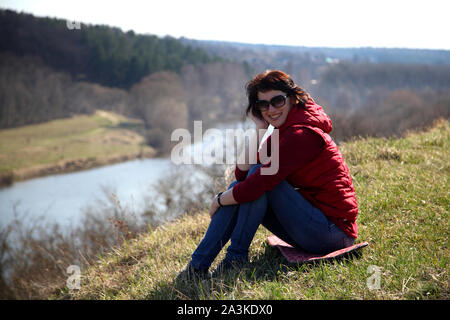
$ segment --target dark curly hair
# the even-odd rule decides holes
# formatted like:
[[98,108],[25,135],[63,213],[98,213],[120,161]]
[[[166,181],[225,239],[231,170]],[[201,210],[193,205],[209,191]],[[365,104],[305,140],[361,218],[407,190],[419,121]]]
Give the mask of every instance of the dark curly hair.
[[253,115],[261,119],[263,118],[260,111],[254,107],[256,102],[258,99],[258,92],[266,92],[272,90],[280,90],[290,97],[295,97],[295,101],[294,105],[298,107],[304,107],[305,103],[310,99],[310,95],[303,89],[294,83],[290,75],[278,70],[267,70],[267,71],[256,76],[246,84],[246,89],[248,100],[248,105],[246,111],[247,117],[251,110]]

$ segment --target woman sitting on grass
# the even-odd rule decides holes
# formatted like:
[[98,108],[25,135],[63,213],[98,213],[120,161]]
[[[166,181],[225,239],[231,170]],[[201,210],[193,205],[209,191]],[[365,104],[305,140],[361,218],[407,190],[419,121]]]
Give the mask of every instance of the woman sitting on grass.
[[357,236],[356,218],[358,210],[354,188],[348,168],[336,145],[329,136],[332,126],[331,121],[320,106],[316,104],[306,91],[295,84],[288,74],[275,70],[259,74],[247,84],[248,107],[246,111],[256,125],[258,133],[262,129],[267,130],[269,124],[279,130],[279,151],[279,164],[278,171],[271,175],[260,174],[263,167],[270,167],[270,163],[252,165],[248,163],[237,163],[235,171],[236,181],[232,183],[227,191],[220,193],[213,199],[210,209],[211,222],[205,236],[192,255],[192,259],[185,270],[180,274],[189,278],[209,276],[209,268],[225,244],[231,239],[225,258],[212,274],[233,268],[242,268],[248,261],[249,246],[260,223],[278,237],[293,246],[309,252],[323,254],[351,246]]

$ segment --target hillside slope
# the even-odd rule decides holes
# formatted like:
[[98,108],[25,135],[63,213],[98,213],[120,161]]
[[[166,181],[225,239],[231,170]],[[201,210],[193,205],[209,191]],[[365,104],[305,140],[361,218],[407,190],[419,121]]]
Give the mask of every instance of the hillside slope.
[[[362,258],[316,265],[289,266],[276,249],[269,247],[265,239],[270,234],[262,226],[258,231],[250,249],[250,268],[224,278],[192,284],[174,282],[177,273],[183,269],[207,228],[209,219],[206,212],[184,217],[147,233],[100,258],[96,264],[82,271],[81,289],[70,291],[66,288],[51,298],[92,299],[450,299],[448,269],[449,201],[450,125],[448,121],[440,121],[429,131],[422,133],[412,133],[401,139],[364,139],[351,141],[340,146],[353,177],[360,208],[358,220],[360,230],[357,242],[368,241],[370,245],[365,249]],[[370,290],[367,284],[373,274],[371,265],[379,268],[380,289]]]

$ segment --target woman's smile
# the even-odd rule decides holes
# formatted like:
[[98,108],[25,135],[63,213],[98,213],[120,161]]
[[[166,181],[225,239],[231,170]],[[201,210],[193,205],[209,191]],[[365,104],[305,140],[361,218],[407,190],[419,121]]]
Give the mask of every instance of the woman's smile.
[[276,114],[270,115],[267,116],[270,117],[271,120],[274,121],[279,118],[282,114],[281,112]]

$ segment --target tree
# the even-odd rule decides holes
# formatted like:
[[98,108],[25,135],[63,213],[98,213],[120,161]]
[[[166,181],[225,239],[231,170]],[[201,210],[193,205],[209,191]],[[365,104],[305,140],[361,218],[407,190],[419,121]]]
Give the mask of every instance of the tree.
[[132,102],[134,106],[134,112],[140,116],[144,121],[147,129],[147,141],[154,145],[158,143],[160,148],[167,149],[170,144],[170,140],[171,132],[177,128],[187,128],[189,115],[187,106],[184,100],[185,95],[181,80],[177,74],[169,72],[155,73],[142,79],[139,83],[133,86],[130,92]]

